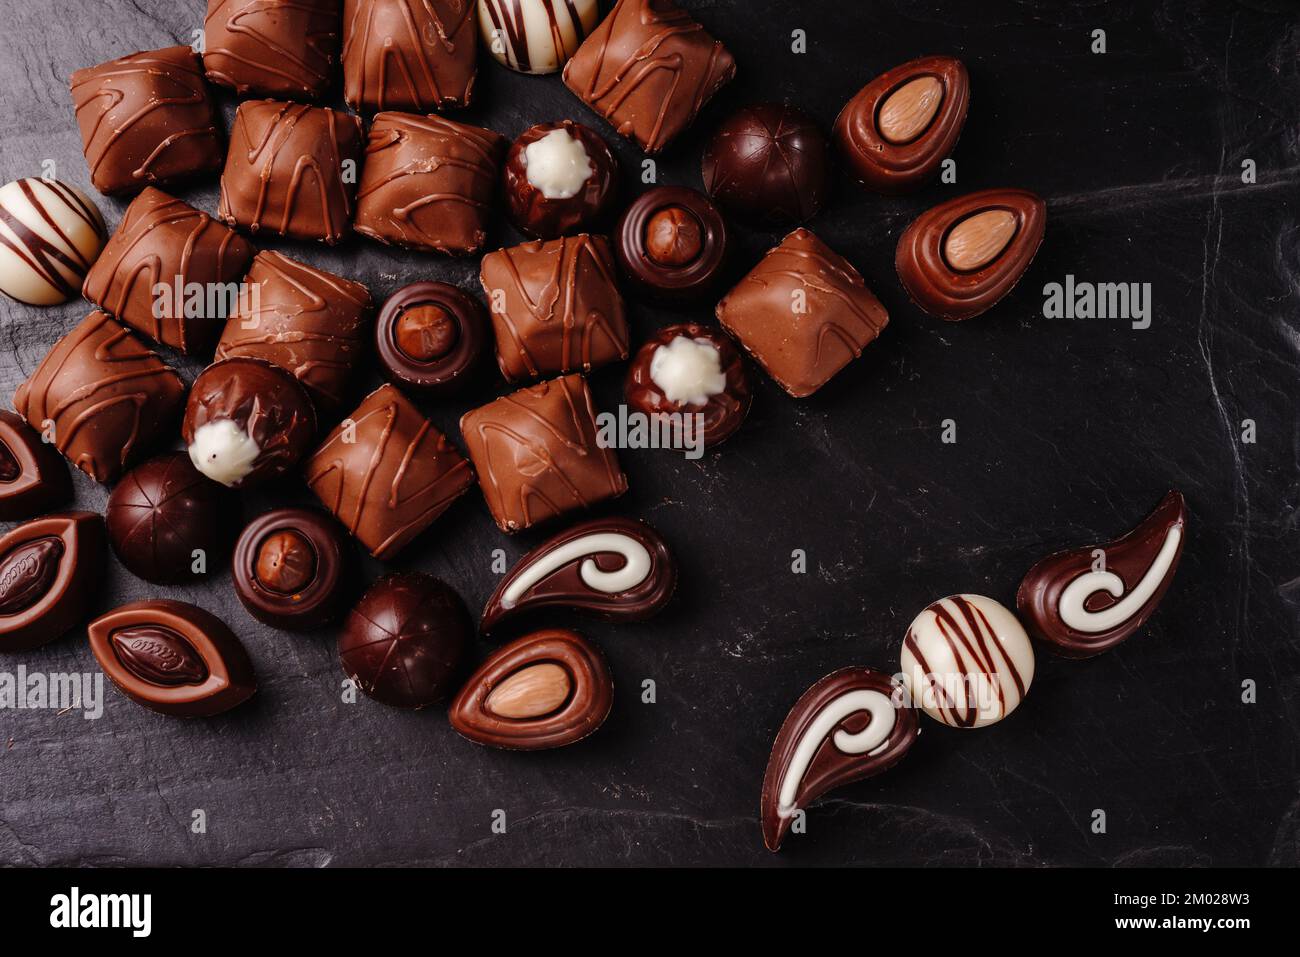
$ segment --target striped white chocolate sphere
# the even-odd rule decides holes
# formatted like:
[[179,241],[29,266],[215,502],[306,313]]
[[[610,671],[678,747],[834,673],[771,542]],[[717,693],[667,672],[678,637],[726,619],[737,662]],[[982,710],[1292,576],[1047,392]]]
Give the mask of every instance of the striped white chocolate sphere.
[[546,74],[558,71],[574,53],[599,20],[599,0],[478,0],[478,17],[481,35],[493,57],[513,71],[530,74]]
[[62,303],[78,295],[86,274],[99,255],[107,238],[105,224],[98,208],[83,192],[64,183],[26,177],[0,187],[0,291],[23,303],[40,306]]

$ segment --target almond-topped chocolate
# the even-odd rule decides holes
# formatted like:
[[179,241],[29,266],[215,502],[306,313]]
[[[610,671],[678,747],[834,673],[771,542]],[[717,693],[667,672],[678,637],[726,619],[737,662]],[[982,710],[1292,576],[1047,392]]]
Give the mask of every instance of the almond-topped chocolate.
[[1044,236],[1047,204],[1035,194],[1021,189],[992,189],[964,195],[932,208],[916,219],[901,236],[896,250],[896,267],[900,280],[914,302],[926,312],[946,320],[962,320],[984,313],[1012,290],[1032,261]]

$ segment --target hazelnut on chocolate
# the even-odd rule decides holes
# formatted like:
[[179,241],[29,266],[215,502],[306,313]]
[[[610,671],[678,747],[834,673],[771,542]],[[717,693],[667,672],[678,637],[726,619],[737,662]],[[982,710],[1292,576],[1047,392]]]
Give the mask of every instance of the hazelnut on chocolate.
[[310,544],[301,533],[291,530],[279,530],[264,539],[258,549],[255,567],[255,573],[258,581],[270,590],[281,593],[290,593],[298,591],[307,585],[315,575],[315,556]]

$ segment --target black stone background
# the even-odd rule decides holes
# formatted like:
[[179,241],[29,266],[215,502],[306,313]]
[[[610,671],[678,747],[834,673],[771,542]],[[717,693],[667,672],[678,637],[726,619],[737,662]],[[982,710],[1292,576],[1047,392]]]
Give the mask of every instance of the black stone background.
[[[367,700],[343,705],[334,636],[281,633],[254,622],[237,602],[224,569],[202,585],[163,592],[109,562],[100,608],[163,593],[217,611],[244,638],[261,680],[255,700],[218,720],[179,722],[139,709],[106,683],[106,714],[0,711],[0,864],[472,865],[697,864],[1294,865],[1300,862],[1300,709],[1294,383],[1300,363],[1296,186],[1300,176],[1300,17],[1284,2],[779,2],[695,0],[687,5],[736,55],[740,75],[660,162],[660,182],[698,186],[701,144],[727,110],[756,99],[789,98],[829,127],[841,105],[874,75],[913,56],[946,51],[966,61],[974,87],[968,124],[956,152],[959,181],[896,200],[874,196],[843,177],[811,228],[858,267],[892,314],[883,338],[812,399],[792,401],[755,369],[756,403],[742,432],[697,463],[652,450],[621,453],[632,491],[607,510],[647,518],[674,544],[683,571],[679,600],[654,622],[629,627],[559,616],[600,643],[616,676],[616,705],[604,729],[576,747],[537,755],[486,751],[455,736],[439,710],[406,714]],[[770,741],[791,704],[815,678],[850,663],[894,671],[905,626],[930,600],[967,590],[1011,603],[1022,572],[1050,550],[1112,538],[1138,521],[1170,486],[1183,490],[1191,508],[1190,536],[1177,579],[1152,623],[1125,646],[1087,663],[1041,652],[1029,698],[1011,718],[987,730],[955,731],[929,721],[907,760],[885,776],[838,791],[810,811],[808,832],[775,857],[762,848],[756,813]],[[0,0],[0,177],[38,176],[51,157],[60,176],[91,192],[66,81],[73,69],[190,39],[204,15],[201,0]],[[989,314],[958,325],[926,317],[908,302],[891,267],[897,235],[920,210],[962,192],[1001,184],[1033,188],[1050,203],[1046,242],[1018,290]],[[441,575],[478,609],[493,588],[492,549],[514,558],[557,528],[511,538],[498,533],[474,490],[392,565]],[[569,116],[598,128],[617,150],[632,195],[641,157],[553,78],[516,76],[483,55],[474,107],[455,116],[514,136],[533,123]],[[379,301],[409,280],[440,278],[477,290],[477,262],[403,253],[356,238],[336,249],[256,240],[368,284]],[[1155,321],[1143,332],[1120,320],[1044,320],[1041,288],[1070,272],[1082,280],[1152,282]],[[6,398],[88,306],[28,308],[4,299],[0,391]],[[95,670],[81,629],[38,651],[0,659],[3,670]],[[670,311],[633,304],[634,341],[668,321],[711,320],[710,306]],[[432,420],[456,439],[459,414],[505,388],[498,382],[466,402],[427,404]],[[781,235],[738,229],[738,273]],[[246,515],[309,495],[291,484],[246,498]],[[593,374],[599,408],[617,406],[624,366]],[[77,505],[102,511],[107,491],[77,474]],[[214,212],[215,181],[178,194]],[[790,573],[793,549],[807,550],[808,574]],[[112,227],[125,203],[97,196]],[[1106,30],[1109,53],[1091,54],[1091,31]],[[943,419],[957,420],[957,444],[940,443]],[[807,30],[808,53],[791,53],[793,29]],[[207,810],[207,834],[189,830],[195,808]],[[1107,811],[1107,834],[1091,833],[1091,812]],[[645,678],[657,683],[657,704],[638,700]],[[1244,418],[1256,421],[1257,444],[1240,441]],[[1245,158],[1258,164],[1257,184],[1240,181]],[[1245,679],[1257,683],[1258,704],[1240,702]],[[489,830],[496,808],[507,812],[507,834]],[[493,245],[520,240],[502,224]]]

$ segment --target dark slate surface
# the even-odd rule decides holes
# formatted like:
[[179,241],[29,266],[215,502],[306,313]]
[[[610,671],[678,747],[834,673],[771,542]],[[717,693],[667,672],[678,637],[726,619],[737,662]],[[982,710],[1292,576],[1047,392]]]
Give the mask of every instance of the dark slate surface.
[[[753,99],[790,97],[829,126],[842,102],[879,71],[919,54],[951,51],[969,64],[974,100],[957,156],[960,182],[903,199],[879,199],[843,179],[813,228],[859,267],[893,315],[883,339],[814,398],[796,403],[756,372],[757,398],[747,427],[717,453],[691,464],[651,450],[622,453],[633,491],[615,509],[651,520],[675,544],[684,572],[679,602],[658,620],[634,628],[574,621],[606,651],[618,683],[614,711],[601,733],[566,751],[521,756],[482,750],[453,735],[439,711],[407,715],[368,701],[344,705],[333,634],[291,635],[257,625],[235,600],[227,575],[169,593],[222,614],[244,638],[262,681],[254,702],[219,720],[185,723],[147,713],[108,688],[104,716],[0,711],[0,862],[12,864],[697,864],[1294,865],[1300,863],[1298,612],[1295,385],[1298,360],[1300,24],[1287,3],[807,2],[696,0],[688,5],[735,53],[741,76],[660,164],[661,182],[697,185],[702,139],[727,109]],[[1050,549],[1106,539],[1136,523],[1168,487],[1182,488],[1191,506],[1191,535],[1178,577],[1157,616],[1137,639],[1100,659],[1076,664],[1041,653],[1036,681],[1018,714],[989,730],[958,732],[929,722],[908,760],[886,776],[842,790],[811,812],[809,832],[776,858],[761,848],[757,793],[771,739],[790,704],[818,676],[851,662],[895,670],[900,639],[913,614],[945,593],[974,590],[1010,603],[1022,572]],[[201,0],[4,0],[0,43],[0,177],[38,176],[47,157],[65,179],[89,189],[65,79],[73,69],[133,51],[189,41],[202,20]],[[894,242],[915,213],[958,192],[995,185],[1029,186],[1049,200],[1047,239],[1025,282],[990,315],[956,326],[925,317],[907,302],[891,269]],[[493,588],[492,550],[515,557],[541,536],[501,536],[474,492],[394,564],[438,573],[478,607]],[[487,60],[480,71],[480,105],[463,115],[513,136],[534,122],[570,116],[609,132],[554,78],[517,77]],[[284,243],[294,255],[363,281],[381,298],[407,281],[438,277],[474,287],[478,262],[420,257],[355,240],[335,250]],[[1150,281],[1156,303],[1152,328],[1135,332],[1125,320],[1044,320],[1041,287],[1070,273],[1094,281]],[[7,397],[86,304],[39,310],[4,301],[0,393]],[[0,659],[0,670],[94,671],[82,631],[34,653]],[[163,593],[111,564],[99,607]],[[637,337],[669,319],[708,318],[708,307],[673,314],[635,306]],[[600,406],[618,403],[622,368],[594,375]],[[294,485],[246,500],[246,514],[305,495]],[[778,236],[741,231],[745,268]],[[78,505],[102,510],[107,491],[77,476]],[[440,403],[428,413],[451,434],[465,404]],[[212,212],[215,183],[180,194]],[[631,191],[640,154],[617,142]],[[790,573],[793,549],[807,550],[809,573]],[[1090,53],[1092,30],[1106,30],[1109,53]],[[941,444],[942,420],[956,419],[958,443]],[[789,51],[795,28],[808,31],[808,53]],[[643,680],[657,682],[657,704],[639,702]],[[1241,183],[1242,160],[1258,164],[1258,183]],[[191,833],[193,810],[207,811],[207,834]],[[1092,833],[1092,810],[1107,811],[1107,833]],[[493,809],[506,811],[507,833],[491,833]],[[1242,443],[1242,420],[1255,420],[1258,442]],[[1256,682],[1258,703],[1241,703],[1244,680]],[[99,200],[112,225],[124,204]]]

